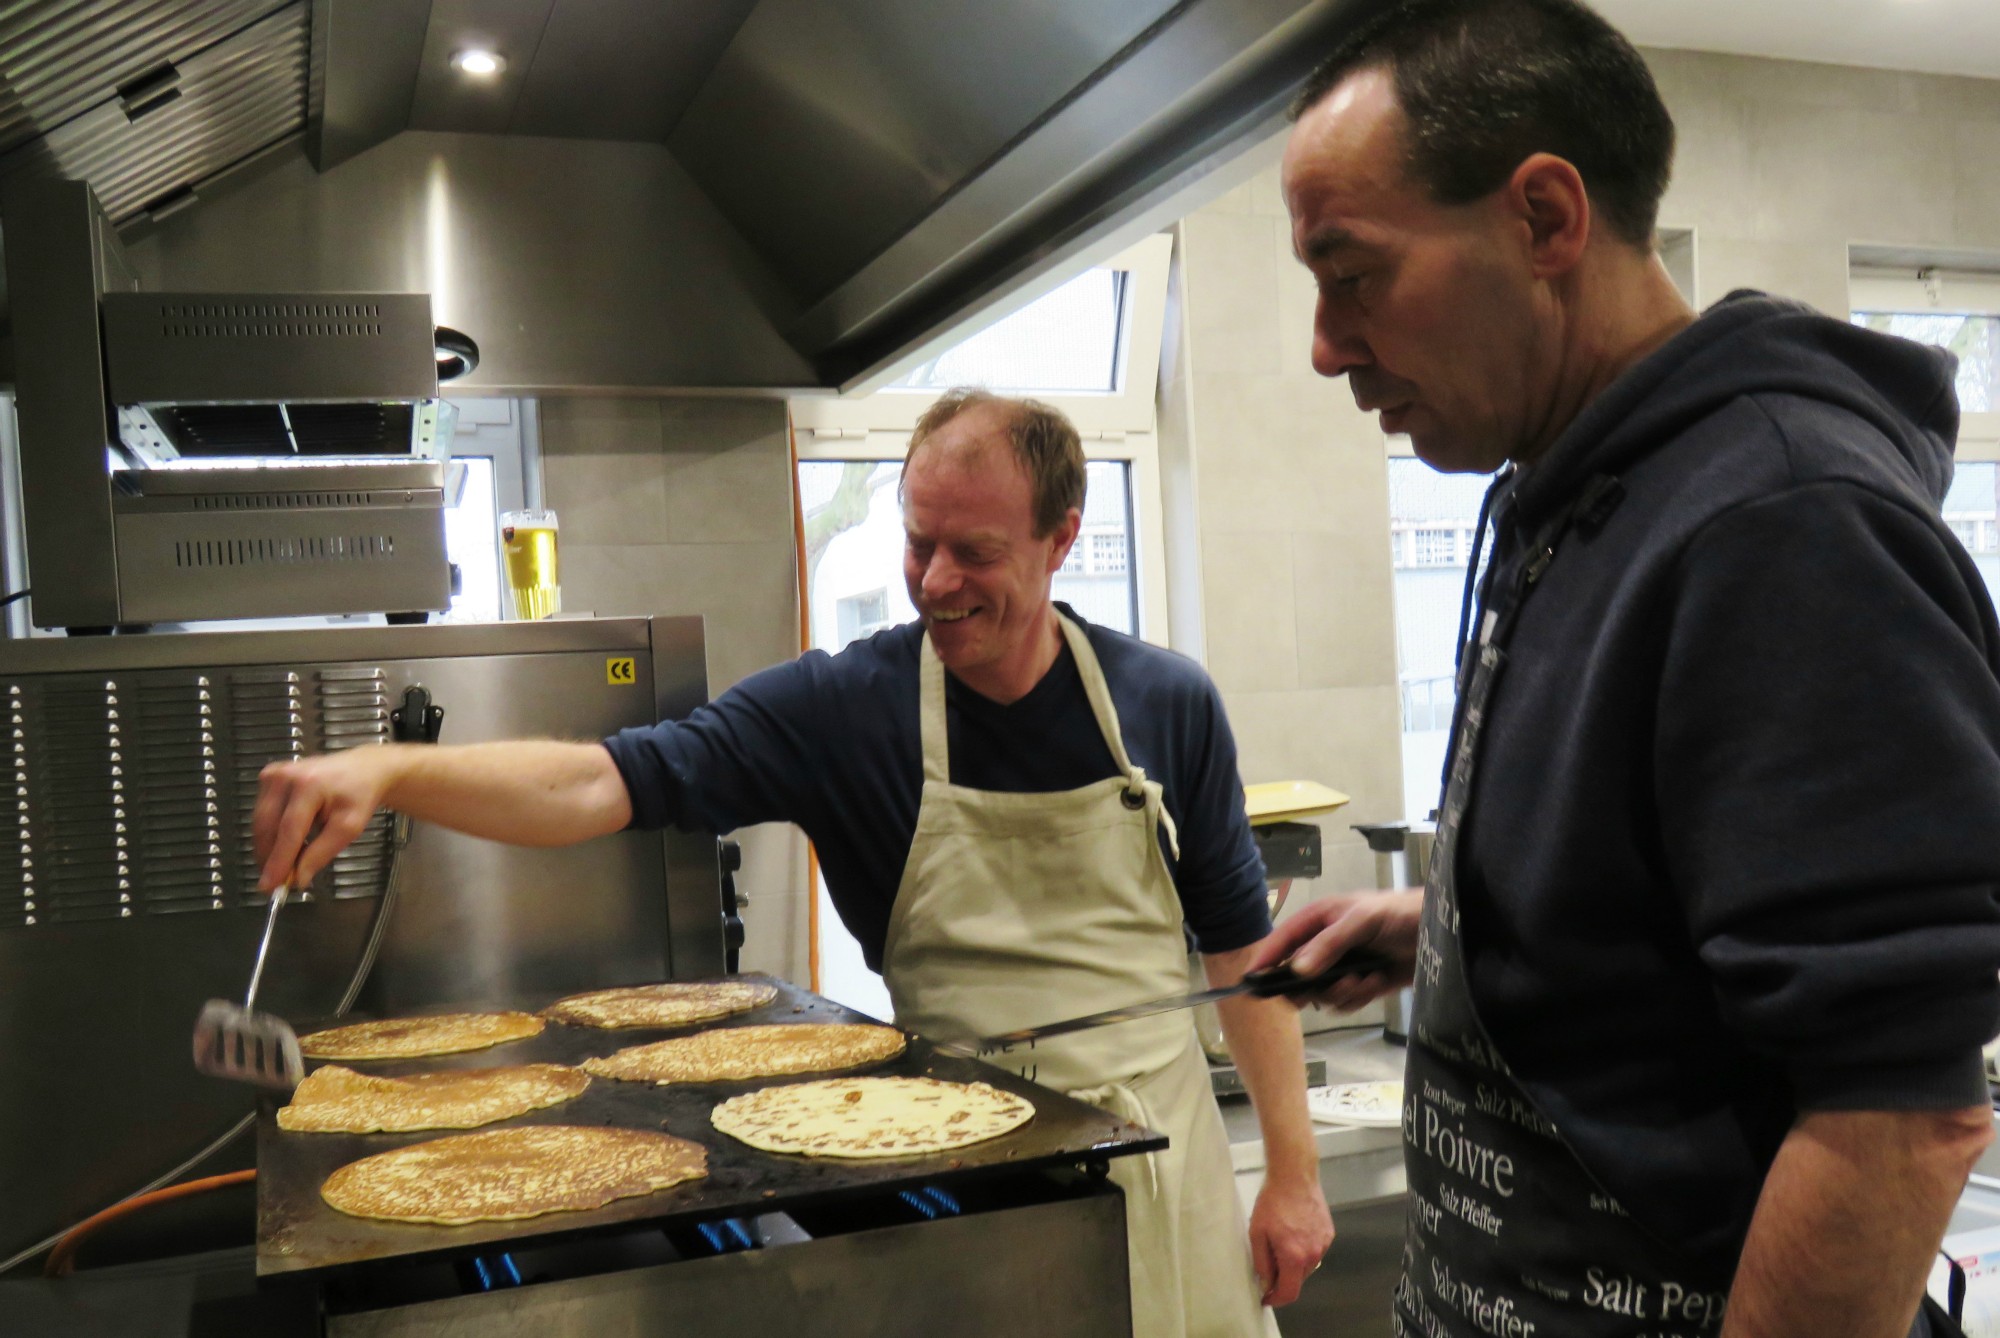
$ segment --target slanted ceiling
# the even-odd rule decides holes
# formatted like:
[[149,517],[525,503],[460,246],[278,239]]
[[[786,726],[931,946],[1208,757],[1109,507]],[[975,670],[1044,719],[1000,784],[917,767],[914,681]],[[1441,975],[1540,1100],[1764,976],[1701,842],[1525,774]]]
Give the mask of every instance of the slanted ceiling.
[[[782,298],[769,322],[828,385],[846,384],[1043,274],[1227,157],[1247,136],[1272,129],[1288,92],[1336,33],[1373,0],[472,0],[0,0],[0,185],[30,173],[85,179],[127,237],[171,230],[175,213],[203,211],[255,174],[244,165],[293,161],[338,191],[338,167],[407,131],[544,139],[643,142],[666,152]],[[499,76],[477,81],[452,68],[453,54],[477,46],[506,58]],[[302,255],[299,268],[323,287],[340,266]],[[660,219],[656,244],[670,247],[678,220]],[[579,197],[564,204],[583,212],[615,203]],[[301,235],[301,250],[330,242]]]

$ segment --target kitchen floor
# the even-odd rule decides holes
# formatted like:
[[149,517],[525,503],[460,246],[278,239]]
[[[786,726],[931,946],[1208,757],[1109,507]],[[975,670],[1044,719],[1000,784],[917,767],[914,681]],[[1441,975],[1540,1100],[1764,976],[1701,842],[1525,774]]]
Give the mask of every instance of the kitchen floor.
[[1335,1210],[1337,1236],[1322,1268],[1310,1278],[1297,1302],[1277,1312],[1280,1331],[1287,1338],[1388,1338],[1391,1334],[1391,1298],[1401,1265],[1405,1204],[1401,1198],[1383,1203]]

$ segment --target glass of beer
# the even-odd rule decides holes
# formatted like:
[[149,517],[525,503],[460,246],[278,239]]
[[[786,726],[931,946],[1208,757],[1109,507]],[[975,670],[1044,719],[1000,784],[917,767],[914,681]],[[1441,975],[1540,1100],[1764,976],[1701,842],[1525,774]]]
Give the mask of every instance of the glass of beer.
[[544,508],[502,512],[500,519],[505,574],[516,620],[539,620],[562,610],[558,567],[558,524],[555,512]]

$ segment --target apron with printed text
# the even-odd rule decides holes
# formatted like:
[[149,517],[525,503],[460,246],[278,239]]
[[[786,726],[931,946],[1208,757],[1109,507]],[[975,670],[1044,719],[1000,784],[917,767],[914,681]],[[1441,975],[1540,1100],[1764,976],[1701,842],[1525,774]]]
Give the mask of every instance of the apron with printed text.
[[[1130,761],[1102,670],[1083,630],[1058,614],[1093,711],[1120,774],[1078,789],[1049,793],[993,793],[950,784],[944,670],[926,635],[921,650],[920,693],[924,780],[917,826],[888,927],[883,969],[899,1026],[944,1040],[988,1035],[1185,991],[1188,981],[1181,907],[1160,843],[1161,828],[1174,840],[1160,786]],[[1113,1159],[1110,1176],[1125,1194],[1134,1333],[1142,1338],[1276,1338],[1253,1268],[1227,1144],[1204,1060],[1187,1014],[1172,1013],[1042,1041],[991,1061],[1168,1136],[1171,1146],[1157,1154]]]
[[[1478,757],[1481,733],[1506,656],[1504,641],[1545,560],[1529,565],[1504,611],[1486,613],[1461,689],[1461,703],[1425,894],[1419,937],[1402,1122],[1409,1200],[1402,1275],[1395,1296],[1396,1334],[1445,1338],[1700,1338],[1720,1331],[1730,1277],[1697,1276],[1680,1250],[1645,1230],[1598,1184],[1511,1074],[1477,1016],[1466,975],[1456,880],[1457,849]],[[1552,560],[1555,538],[1543,550]]]

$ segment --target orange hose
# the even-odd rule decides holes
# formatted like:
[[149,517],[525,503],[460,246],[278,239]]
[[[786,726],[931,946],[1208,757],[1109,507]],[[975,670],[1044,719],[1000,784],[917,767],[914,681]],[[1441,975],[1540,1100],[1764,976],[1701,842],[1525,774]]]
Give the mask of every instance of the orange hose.
[[[792,489],[797,591],[799,614],[799,653],[811,647],[811,627],[802,494],[799,483],[799,461],[796,440],[796,429],[788,413],[788,435]],[[809,840],[807,846],[808,969],[810,990],[816,994],[820,988],[820,937],[817,864],[816,852]]]
[[68,1276],[73,1269],[76,1253],[86,1237],[105,1225],[146,1207],[230,1186],[253,1182],[257,1171],[250,1169],[190,1181],[124,1200],[93,1215],[66,1232],[52,1248],[44,1267],[44,1276],[52,1278]]

